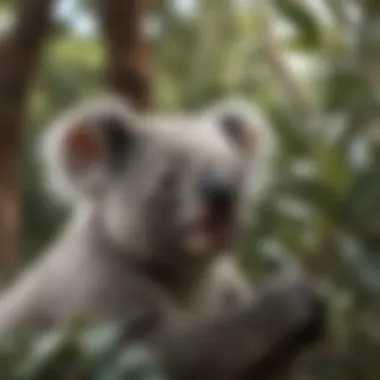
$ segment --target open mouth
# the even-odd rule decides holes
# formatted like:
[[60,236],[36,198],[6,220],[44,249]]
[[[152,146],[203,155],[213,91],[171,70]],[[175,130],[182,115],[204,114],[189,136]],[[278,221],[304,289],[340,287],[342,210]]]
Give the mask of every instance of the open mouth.
[[222,247],[229,238],[233,228],[234,222],[234,218],[232,214],[221,214],[212,212],[207,209],[202,215],[191,227],[189,232],[188,239],[190,250],[195,253],[199,253],[217,249]]

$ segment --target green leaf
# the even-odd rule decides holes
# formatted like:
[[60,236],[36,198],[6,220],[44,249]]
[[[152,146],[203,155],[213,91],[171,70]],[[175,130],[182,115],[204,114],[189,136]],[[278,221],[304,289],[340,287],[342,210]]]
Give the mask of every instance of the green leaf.
[[319,47],[321,43],[321,34],[319,28],[318,22],[304,3],[303,1],[289,0],[277,0],[275,3],[278,9],[297,29],[299,44],[301,46],[305,49],[313,49]]
[[114,362],[104,371],[95,376],[95,380],[126,380],[124,379],[133,380],[168,380],[168,379],[163,372],[159,362],[156,357],[156,355],[145,347],[137,347],[130,348],[123,351],[116,357]]

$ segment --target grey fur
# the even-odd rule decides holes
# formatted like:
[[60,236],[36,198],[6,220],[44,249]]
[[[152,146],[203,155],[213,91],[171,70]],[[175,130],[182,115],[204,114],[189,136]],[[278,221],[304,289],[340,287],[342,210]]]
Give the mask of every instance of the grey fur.
[[[267,181],[273,149],[273,139],[269,125],[259,113],[242,102],[227,102],[199,115],[179,116],[136,115],[118,99],[110,98],[75,110],[59,119],[47,132],[42,150],[48,181],[59,195],[74,206],[73,214],[66,227],[39,258],[33,267],[4,293],[0,302],[0,331],[21,327],[39,331],[69,322],[75,316],[84,314],[100,320],[112,320],[132,327],[143,321],[149,321],[149,335],[146,330],[139,338],[144,339],[152,333],[167,332],[157,341],[164,357],[178,365],[173,365],[173,374],[179,378],[220,379],[223,375],[213,365],[204,367],[204,358],[178,358],[176,352],[188,342],[190,350],[194,338],[171,338],[175,331],[200,330],[193,326],[212,326],[206,331],[218,330],[215,337],[230,339],[236,332],[235,350],[244,356],[223,369],[226,379],[231,379],[245,366],[251,365],[285,335],[308,323],[312,316],[315,293],[304,291],[302,283],[286,292],[281,287],[277,291],[278,304],[268,316],[281,312],[283,329],[277,328],[278,336],[263,327],[264,336],[253,341],[260,330],[259,326],[249,329],[248,321],[262,323],[250,287],[239,271],[229,250],[237,234],[248,225],[254,204],[259,201]],[[202,205],[196,187],[201,171],[208,166],[232,175],[240,175],[239,201],[231,231],[214,246],[197,235],[192,241],[192,228],[202,214]],[[116,159],[124,162],[107,161],[96,163],[87,172],[78,174],[68,163],[69,158],[63,138],[74,124],[83,123],[106,142],[99,130],[107,127],[99,125],[106,115],[116,116],[122,123],[125,132],[132,140],[127,152]],[[255,144],[244,146],[235,143],[221,127],[219,120],[222,113],[234,113],[240,117],[247,138],[254,136]],[[223,361],[226,355],[215,345],[209,348],[208,358]],[[232,315],[227,328],[216,327],[220,318]],[[244,317],[236,317],[236,312],[245,308]]]

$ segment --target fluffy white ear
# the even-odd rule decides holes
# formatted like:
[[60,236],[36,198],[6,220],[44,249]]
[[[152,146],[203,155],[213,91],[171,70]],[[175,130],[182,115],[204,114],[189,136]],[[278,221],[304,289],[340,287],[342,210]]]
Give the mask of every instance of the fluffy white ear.
[[130,144],[136,127],[137,120],[134,114],[123,101],[113,97],[108,97],[79,107],[64,114],[45,130],[39,149],[42,167],[48,189],[60,200],[69,203],[75,203],[84,198],[93,198],[101,194],[110,176],[124,160],[126,151],[130,148]]
[[269,184],[272,177],[274,160],[276,149],[276,141],[273,129],[267,118],[257,105],[249,103],[239,98],[234,98],[223,101],[209,108],[206,113],[206,117],[210,118],[215,125],[224,133],[249,157],[252,168],[252,189],[253,195],[257,198],[258,194],[262,194]]

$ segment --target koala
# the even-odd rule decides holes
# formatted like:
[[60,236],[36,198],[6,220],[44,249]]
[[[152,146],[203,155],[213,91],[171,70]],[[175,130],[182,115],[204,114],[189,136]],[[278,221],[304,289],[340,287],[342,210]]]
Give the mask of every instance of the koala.
[[97,322],[107,321],[125,325],[125,343],[140,342],[154,347],[166,363],[174,379],[229,380],[246,377],[266,378],[268,371],[260,369],[264,359],[276,357],[278,348],[286,346],[284,353],[295,352],[302,344],[315,342],[316,331],[321,331],[322,300],[307,282],[301,280],[269,286],[256,296],[238,268],[232,251],[237,238],[251,224],[254,211],[270,180],[270,170],[274,149],[274,138],[269,124],[259,110],[240,100],[226,101],[194,114],[166,116],[152,113],[138,114],[121,99],[111,96],[81,106],[62,115],[45,133],[42,146],[42,163],[48,189],[72,208],[72,215],[64,228],[23,276],[3,292],[0,301],[0,332],[24,328],[31,332],[42,332],[68,323],[77,316],[86,316]]

